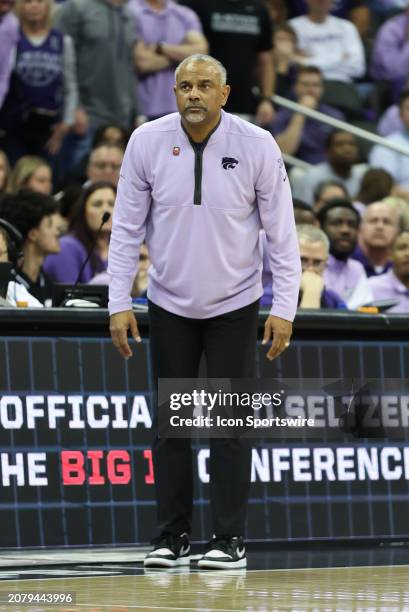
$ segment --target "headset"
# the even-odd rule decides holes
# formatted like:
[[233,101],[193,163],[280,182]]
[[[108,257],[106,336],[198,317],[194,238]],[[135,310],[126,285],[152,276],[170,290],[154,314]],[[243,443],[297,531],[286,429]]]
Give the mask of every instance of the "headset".
[[20,231],[13,225],[4,219],[0,217],[0,227],[6,231],[8,238],[8,253],[9,259],[13,265],[14,268],[16,269],[18,261],[23,257],[22,247],[23,243],[23,237]]

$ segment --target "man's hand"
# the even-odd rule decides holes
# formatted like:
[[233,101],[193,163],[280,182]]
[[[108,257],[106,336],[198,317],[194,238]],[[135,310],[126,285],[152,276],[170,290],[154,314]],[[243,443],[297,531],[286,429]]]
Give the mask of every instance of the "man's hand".
[[110,331],[113,343],[120,353],[125,359],[129,359],[133,354],[129,345],[127,336],[129,329],[132,336],[137,343],[141,343],[141,338],[138,329],[137,322],[135,316],[131,310],[128,310],[115,314],[110,317]]
[[280,355],[289,345],[292,332],[292,324],[291,322],[276,316],[270,315],[265,322],[264,331],[264,336],[262,344],[266,344],[273,335],[273,340],[272,345],[266,356],[271,361]]
[[275,116],[275,112],[272,103],[267,100],[262,100],[259,104],[257,108],[255,120],[256,120],[257,125],[264,126],[269,126],[273,121]]

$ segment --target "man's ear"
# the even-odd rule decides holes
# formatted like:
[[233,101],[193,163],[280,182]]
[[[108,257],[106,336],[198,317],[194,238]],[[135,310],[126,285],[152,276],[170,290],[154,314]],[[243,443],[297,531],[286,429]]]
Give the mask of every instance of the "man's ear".
[[229,85],[224,85],[222,89],[223,96],[222,107],[223,107],[226,105],[231,89]]

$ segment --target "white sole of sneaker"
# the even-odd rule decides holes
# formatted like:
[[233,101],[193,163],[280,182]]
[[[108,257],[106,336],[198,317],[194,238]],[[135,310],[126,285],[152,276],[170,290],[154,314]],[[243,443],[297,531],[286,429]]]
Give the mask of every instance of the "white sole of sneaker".
[[203,559],[203,558],[198,561],[198,567],[201,569],[216,569],[245,568],[247,565],[247,558],[240,559],[236,561],[227,562],[219,561],[212,559]]
[[165,568],[169,568],[181,566],[186,566],[190,564],[190,556],[186,556],[173,560],[162,558],[146,558],[144,561],[144,567]]

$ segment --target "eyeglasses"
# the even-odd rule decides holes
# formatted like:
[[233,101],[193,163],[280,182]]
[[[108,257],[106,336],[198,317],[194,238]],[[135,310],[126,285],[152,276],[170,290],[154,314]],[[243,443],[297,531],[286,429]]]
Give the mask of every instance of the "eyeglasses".
[[301,264],[303,268],[311,267],[317,269],[321,268],[321,267],[325,266],[326,262],[326,260],[321,259],[317,259],[302,257],[301,255]]
[[100,170],[110,169],[115,171],[119,171],[121,167],[121,164],[116,164],[108,162],[104,162],[100,161],[102,162],[92,162],[92,165],[96,168]]

